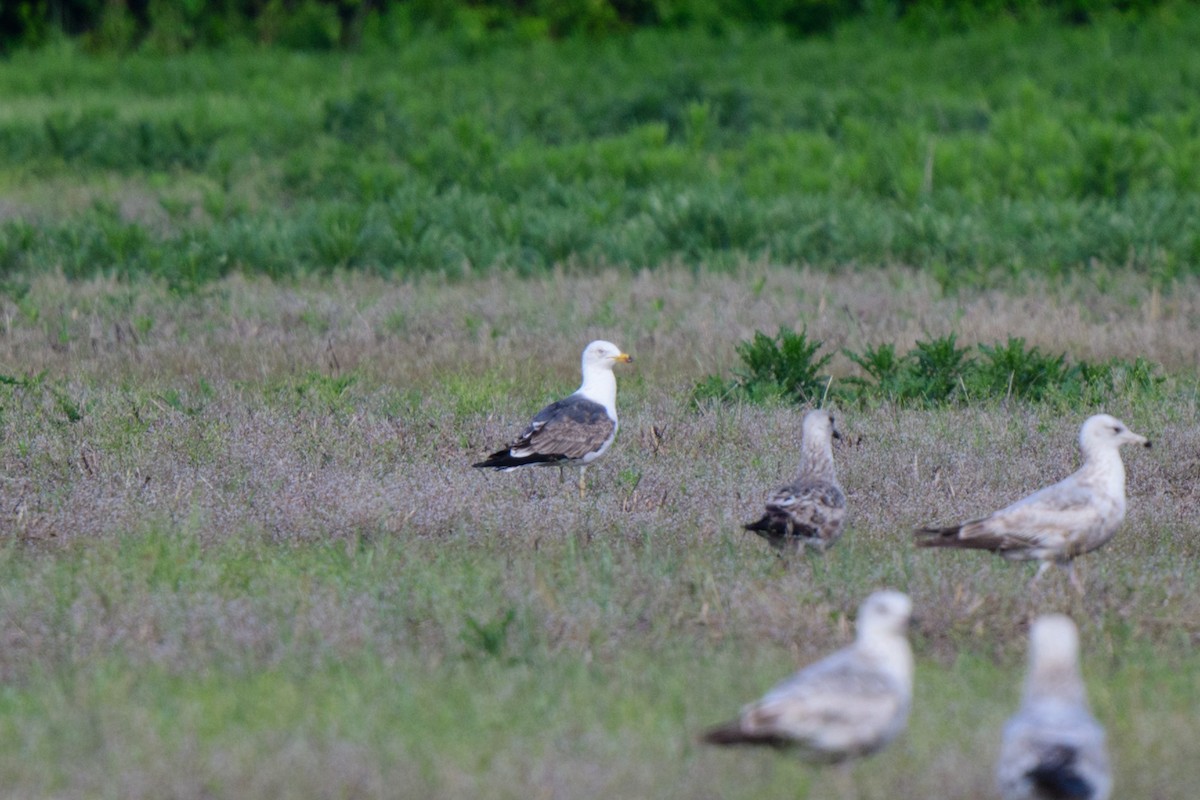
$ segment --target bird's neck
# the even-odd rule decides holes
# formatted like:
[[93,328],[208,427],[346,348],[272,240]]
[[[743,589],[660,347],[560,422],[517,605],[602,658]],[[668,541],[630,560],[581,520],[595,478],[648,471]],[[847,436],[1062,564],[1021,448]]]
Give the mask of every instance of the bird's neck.
[[858,649],[873,659],[880,670],[890,675],[899,685],[911,687],[913,679],[913,658],[910,644],[905,636],[889,632],[861,638],[857,644]]
[[1082,469],[1088,482],[1099,488],[1103,488],[1108,496],[1118,498],[1123,501],[1125,494],[1126,477],[1122,459],[1117,449],[1106,449],[1086,454],[1085,464]]
[[836,476],[832,453],[831,443],[827,441],[814,441],[807,437],[801,442],[801,451],[798,471],[798,475],[824,480],[836,484]]
[[602,405],[615,417],[615,407],[616,385],[615,376],[611,370],[602,369],[584,370],[582,384],[577,392]]
[[1024,703],[1044,702],[1048,700],[1055,700],[1065,704],[1086,706],[1086,694],[1084,684],[1077,666],[1072,663],[1038,665],[1028,679],[1024,689]]

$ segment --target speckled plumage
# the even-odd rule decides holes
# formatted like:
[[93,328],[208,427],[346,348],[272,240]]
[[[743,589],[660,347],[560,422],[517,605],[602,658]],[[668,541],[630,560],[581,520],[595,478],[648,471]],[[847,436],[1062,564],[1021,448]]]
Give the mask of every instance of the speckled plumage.
[[834,543],[842,534],[846,513],[846,497],[837,479],[832,452],[832,438],[840,438],[832,414],[824,410],[814,410],[805,415],[803,424],[798,471],[794,480],[775,491],[766,501],[764,515],[757,521],[746,524],[744,528],[761,536],[780,552],[794,552],[806,546],[822,552]]

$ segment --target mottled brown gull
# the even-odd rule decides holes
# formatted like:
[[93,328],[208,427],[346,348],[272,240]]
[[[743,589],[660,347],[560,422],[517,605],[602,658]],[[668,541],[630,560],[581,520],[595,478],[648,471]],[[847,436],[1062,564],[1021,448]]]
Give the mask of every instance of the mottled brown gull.
[[1118,448],[1125,444],[1151,445],[1149,440],[1129,430],[1122,422],[1107,414],[1088,417],[1081,428],[1078,440],[1085,462],[1074,474],[985,517],[949,527],[927,527],[916,530],[919,546],[979,549],[991,551],[1011,560],[1040,560],[1041,564],[1034,578],[1035,582],[1053,563],[1065,569],[1073,585],[1082,593],[1083,587],[1073,570],[1073,559],[1098,548],[1112,539],[1126,513],[1125,472]]
[[1065,615],[1052,614],[1036,618],[1030,632],[1029,665],[1020,709],[1005,725],[996,773],[997,785],[1003,800],[1105,800],[1110,796],[1112,783],[1111,770],[1105,744],[1105,731],[1089,711],[1079,665],[1079,641],[1076,625]]
[[585,490],[584,474],[587,466],[606,452],[614,440],[618,425],[615,403],[616,381],[612,370],[616,363],[630,363],[633,359],[613,343],[597,339],[586,346],[582,355],[582,384],[576,392],[543,408],[515,440],[483,461],[475,463],[473,467],[509,471],[530,466],[559,466],[576,465],[580,466],[579,491],[582,497]]
[[806,546],[822,552],[841,536],[846,513],[846,497],[837,479],[832,452],[832,439],[841,437],[835,426],[833,415],[825,410],[812,410],[803,419],[798,471],[794,480],[775,491],[766,502],[765,513],[758,521],[744,525],[745,529],[757,533],[778,550],[795,552]]
[[894,590],[873,592],[861,605],[856,625],[856,642],[806,667],[771,689],[759,700],[744,707],[738,719],[707,731],[702,740],[715,745],[763,745],[793,748],[806,760],[822,763],[834,763],[880,751],[905,728],[912,699],[913,659],[906,633],[912,607],[908,596]]

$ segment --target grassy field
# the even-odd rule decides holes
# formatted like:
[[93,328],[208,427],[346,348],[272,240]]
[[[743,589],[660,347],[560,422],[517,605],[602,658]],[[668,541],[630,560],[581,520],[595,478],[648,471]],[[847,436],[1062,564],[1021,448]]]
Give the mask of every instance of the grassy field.
[[[775,754],[700,748],[695,736],[790,672],[851,638],[853,610],[871,589],[890,585],[912,594],[919,614],[917,696],[909,732],[852,776],[860,798],[988,797],[1000,723],[1015,708],[1030,618],[1061,609],[1080,622],[1094,711],[1109,728],[1120,797],[1177,798],[1195,794],[1200,491],[1200,290],[1197,8],[1169,4],[1134,21],[1114,17],[1076,28],[1013,22],[938,37],[862,22],[801,42],[774,31],[648,32],[600,40],[436,35],[352,55],[253,50],[90,58],[67,43],[0,62],[0,796],[74,798],[837,797],[830,776]],[[848,534],[826,558],[783,563],[740,527],[794,467],[802,409],[724,390],[739,378],[739,343],[783,329],[820,341],[835,391],[863,373],[854,357],[885,344],[901,352],[950,334],[963,347],[990,347],[1014,338],[1076,364],[1152,364],[1152,381],[1113,369],[1094,403],[1027,403],[965,383],[949,404],[884,402],[885,395],[832,391],[849,443],[834,454],[852,506]],[[976,553],[916,552],[909,530],[987,511],[1073,469],[1078,424],[1101,406],[1156,442],[1156,449],[1128,454],[1130,513],[1117,539],[1080,564],[1090,592],[1080,599],[1057,574],[1030,594],[1032,569]],[[583,499],[554,472],[484,475],[467,466],[511,437],[540,406],[577,386],[579,350],[593,337],[611,338],[638,358],[618,375],[622,431]],[[694,401],[701,383],[735,402]]]
[[[747,263],[722,275],[688,269],[398,282],[351,274],[276,283],[233,276],[180,295],[161,284],[28,276],[24,293],[0,301],[0,795],[12,797],[835,797],[831,776],[772,753],[724,752],[698,747],[694,738],[793,669],[850,639],[855,606],[873,587],[894,586],[912,594],[918,611],[916,703],[909,730],[885,753],[860,765],[853,777],[860,798],[987,797],[1001,721],[1016,708],[1028,620],[1040,611],[1065,610],[1081,624],[1092,704],[1110,733],[1119,797],[1180,798],[1200,787],[1194,748],[1200,572],[1200,433],[1197,429],[1198,286],[1184,278],[1162,293],[1129,271],[1058,283],[1029,278],[1023,291],[942,291],[934,277],[897,268],[840,275]],[[1089,591],[1081,600],[1058,574],[1029,594],[1030,569],[978,553],[916,552],[909,528],[988,510],[1074,468],[1077,425],[1092,410],[989,402],[928,409],[873,405],[837,409],[851,443],[835,453],[853,512],[845,539],[824,558],[785,564],[738,526],[759,512],[764,494],[794,469],[800,408],[690,403],[696,381],[735,369],[734,346],[758,329],[801,328],[837,349],[956,333],[964,343],[992,342],[1018,331],[1036,346],[1082,359],[1149,357],[1167,377],[1155,394],[1113,398],[1104,408],[1155,440],[1155,450],[1126,453],[1131,512],[1115,541],[1080,562]],[[622,431],[582,499],[554,473],[483,475],[467,465],[514,433],[542,403],[576,386],[581,345],[602,334],[638,357],[618,378]],[[855,371],[840,355],[830,369],[840,379]]]
[[891,264],[920,265],[948,286],[1070,271],[1088,264],[1138,268],[1162,283],[1195,271],[1200,259],[1200,118],[1195,111],[1200,10],[1192,3],[1073,28],[1027,21],[932,37],[893,26],[847,25],[828,37],[795,40],[777,31],[642,32],[626,37],[561,41],[427,37],[350,55],[240,49],[162,56],[90,57],[66,44],[0,61],[0,274],[57,268],[70,276],[153,274],[183,286],[238,272],[284,276],[349,268],[385,274],[485,272],[495,268],[540,275],[565,262],[638,269],[667,262],[732,267],[748,257],[826,266]]

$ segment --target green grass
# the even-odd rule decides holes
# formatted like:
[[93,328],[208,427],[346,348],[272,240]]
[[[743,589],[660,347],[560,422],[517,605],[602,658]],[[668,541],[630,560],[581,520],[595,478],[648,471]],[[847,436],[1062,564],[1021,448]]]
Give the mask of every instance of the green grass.
[[421,37],[359,54],[310,54],[269,50],[90,59],[66,45],[11,56],[0,68],[0,190],[0,272],[26,275],[56,268],[71,276],[152,274],[186,286],[235,272],[286,276],[346,268],[388,274],[477,272],[500,268],[537,275],[560,264],[652,266],[667,262],[729,267],[749,255],[785,263],[921,265],[947,286],[1033,273],[1060,274],[1090,264],[1137,267],[1164,281],[1195,271],[1200,255],[1195,226],[1200,171],[1192,51],[1200,16],[1193,5],[1168,5],[1134,21],[1111,18],[1083,27],[1001,21],[976,31],[929,37],[892,25],[854,23],[827,37],[798,41],[770,31],[642,32],[614,39],[518,42],[499,38],[468,46],[456,37]]
[[[928,275],[897,269],[835,275],[748,263],[730,275],[678,270],[397,283],[351,274],[278,283],[233,277],[181,294],[162,284],[31,276],[20,296],[0,299],[0,689],[0,783],[11,796],[370,796],[473,797],[835,797],[831,775],[775,753],[723,752],[699,746],[695,737],[799,666],[848,641],[861,597],[882,585],[909,591],[923,623],[912,637],[919,667],[912,725],[888,750],[853,771],[861,798],[987,797],[1001,721],[1016,708],[1029,619],[1045,610],[1065,611],[1080,623],[1093,710],[1109,729],[1121,797],[1183,797],[1200,779],[1190,743],[1197,696],[1197,472],[1196,289],[1187,278],[1155,300],[1135,273],[1106,272],[1093,281],[1036,283],[1028,293],[965,290],[945,296]],[[1003,340],[998,330],[1018,331],[1042,351],[1095,362],[1141,354],[1167,377],[1154,391],[1109,397],[1103,407],[1156,441],[1154,450],[1126,453],[1131,511],[1116,539],[1078,564],[1090,591],[1082,599],[1054,572],[1029,594],[1033,568],[981,554],[917,551],[908,530],[993,509],[1075,468],[1077,424],[1096,408],[1033,403],[839,407],[839,425],[848,441],[834,453],[852,510],[847,535],[825,558],[784,563],[740,526],[794,469],[802,411],[788,404],[691,406],[690,389],[703,375],[733,371],[748,318],[771,330],[802,320],[811,339],[837,346],[828,371],[848,377],[857,367],[841,352],[884,341],[907,353],[914,341],[958,331],[962,347]],[[467,465],[512,436],[544,402],[577,386],[579,349],[601,334],[637,357],[618,374],[621,432],[611,452],[590,471],[584,500],[553,471],[484,475]]]
[[[20,612],[19,637],[6,649],[0,707],[0,775],[19,793],[111,797],[143,792],[371,796],[398,784],[427,797],[521,796],[544,791],[566,796],[760,796],[822,783],[820,773],[774,753],[723,753],[700,747],[694,737],[796,667],[848,637],[846,611],[871,585],[907,585],[930,618],[921,579],[907,577],[884,540],[853,544],[822,567],[788,572],[748,541],[689,552],[617,541],[516,550],[491,543],[407,542],[400,538],[294,547],[246,544],[203,546],[190,534],[153,527],[140,534],[57,552],[22,552],[10,545],[3,554],[6,605]],[[857,769],[859,790],[868,797],[970,797],[987,791],[999,726],[1016,704],[1025,620],[1038,603],[1018,600],[1015,607],[962,613],[947,637],[938,609],[914,637],[921,661],[912,726],[890,751]],[[1188,664],[1194,646],[1180,637],[1133,634],[1103,610],[1110,600],[1079,601],[1053,591],[1054,602],[1083,621],[1094,710],[1109,726],[1123,794],[1173,793],[1199,779],[1185,737],[1199,684]],[[500,649],[477,645],[467,609],[513,620]],[[1012,601],[1028,575],[998,574],[989,581]],[[1137,770],[1142,754],[1156,759],[1156,771]],[[51,625],[46,642],[36,639],[42,622]]]

